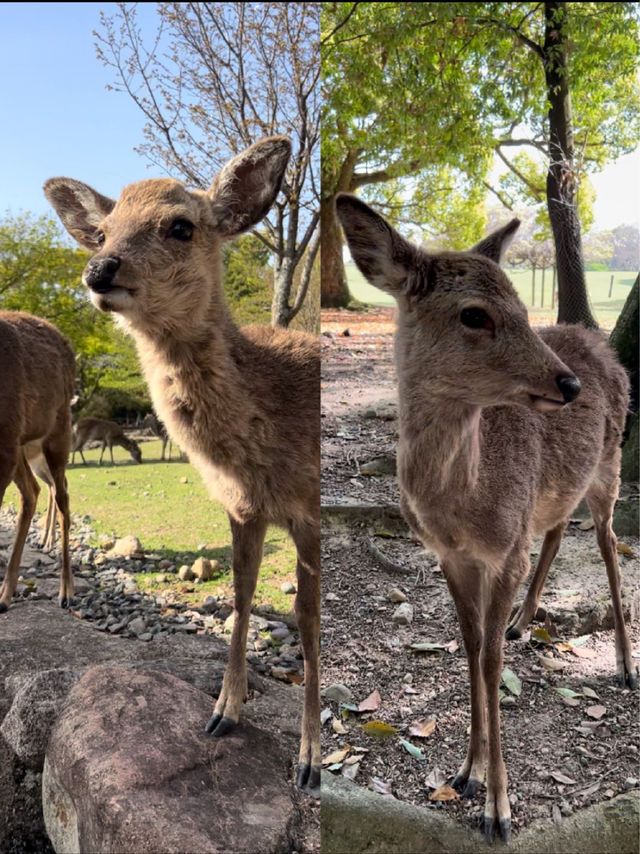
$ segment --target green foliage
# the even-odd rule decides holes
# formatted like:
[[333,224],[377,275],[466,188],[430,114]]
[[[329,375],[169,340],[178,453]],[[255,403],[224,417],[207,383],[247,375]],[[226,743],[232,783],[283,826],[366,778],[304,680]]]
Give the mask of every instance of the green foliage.
[[[337,189],[354,189],[387,180],[400,182],[385,192],[376,191],[367,197],[386,202],[392,215],[403,202],[411,220],[438,234],[438,203],[446,198],[447,186],[462,195],[460,201],[472,210],[476,205],[467,188],[487,186],[493,151],[498,152],[511,171],[494,190],[509,204],[538,204],[545,200],[549,136],[547,88],[542,52],[544,40],[544,4],[525,2],[432,3],[323,3],[322,25],[324,106],[322,151],[323,192],[329,195]],[[635,147],[640,134],[640,99],[637,76],[638,40],[637,3],[568,3],[566,20],[557,23],[566,28],[579,211],[584,230],[588,229],[592,194],[586,175]],[[417,174],[430,192],[414,193],[417,183],[400,179]],[[543,240],[549,228],[545,209],[540,215]],[[554,64],[553,48],[545,61]],[[345,186],[345,173],[350,173],[350,186]]]
[[29,212],[14,216],[8,213],[0,223],[0,309],[25,311],[49,320],[69,339],[75,351],[79,399],[76,412],[81,415],[95,390],[101,384],[120,388],[137,397],[141,408],[149,407],[149,399],[141,376],[132,342],[113,327],[112,319],[93,308],[81,280],[82,271],[89,257],[83,250],[69,247],[57,221],[50,217],[35,218]]
[[273,284],[273,271],[271,263],[271,254],[269,249],[255,234],[244,234],[231,243],[226,243],[223,249],[224,289],[234,318],[239,325],[266,324],[270,323],[270,312]]

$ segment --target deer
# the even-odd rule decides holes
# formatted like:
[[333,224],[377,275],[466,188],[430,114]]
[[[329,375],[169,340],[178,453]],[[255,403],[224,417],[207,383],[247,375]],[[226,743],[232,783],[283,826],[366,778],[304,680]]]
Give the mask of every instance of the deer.
[[143,461],[141,450],[137,442],[126,435],[121,426],[114,422],[95,418],[87,418],[79,420],[75,426],[72,453],[72,464],[75,464],[75,452],[79,452],[85,466],[87,461],[81,451],[88,441],[98,441],[102,443],[99,464],[101,466],[105,450],[108,447],[111,457],[111,464],[114,465],[113,449],[114,445],[120,446],[129,452],[133,461],[139,464]]
[[165,461],[165,456],[167,444],[169,445],[169,461],[171,461],[172,449],[172,441],[163,423],[159,420],[154,412],[150,412],[145,417],[142,423],[143,427],[150,429],[153,434],[162,441],[161,461]]
[[353,259],[368,282],[395,297],[397,307],[394,355],[398,383],[399,419],[397,465],[403,515],[424,546],[436,552],[456,609],[470,670],[471,728],[467,754],[451,784],[465,798],[475,797],[486,776],[484,835],[490,843],[497,831],[508,844],[511,834],[511,817],[500,737],[499,691],[507,626],[518,587],[529,571],[530,540],[533,534],[545,534],[531,593],[513,624],[511,633],[526,624],[573,509],[584,496],[591,511],[613,601],[618,684],[636,689],[638,678],[624,621],[612,513],[619,486],[620,444],[628,403],[628,378],[600,332],[564,324],[535,332],[529,325],[526,309],[499,263],[520,222],[515,218],[466,252],[428,252],[404,239],[385,219],[355,196],[339,193],[335,206]]
[[148,179],[125,187],[115,202],[80,181],[54,177],[45,183],[44,192],[73,238],[94,253],[82,276],[96,308],[114,314],[119,324],[132,335],[157,414],[202,477],[210,495],[224,506],[229,518],[233,548],[234,624],[221,691],[205,731],[219,738],[236,726],[247,691],[245,651],[251,602],[256,585],[268,523],[287,529],[296,547],[298,589],[295,606],[304,660],[304,702],[296,785],[314,798],[320,795],[319,627],[320,623],[320,489],[319,468],[320,406],[319,339],[306,333],[268,327],[236,327],[222,292],[221,246],[223,242],[253,227],[266,216],[280,189],[292,149],[288,138],[275,136],[261,139],[226,163],[207,190],[190,190],[175,179]]
[[23,312],[0,311],[0,372],[2,379],[0,386],[0,506],[9,482],[14,482],[20,494],[20,504],[14,541],[5,576],[0,589],[0,614],[8,610],[17,586],[20,563],[27,535],[37,504],[40,488],[34,474],[44,481],[49,489],[49,504],[43,542],[52,545],[55,532],[55,517],[52,506],[56,507],[61,530],[61,575],[58,602],[65,609],[72,603],[74,587],[69,555],[70,510],[65,470],[71,443],[71,401],[74,395],[75,373],[75,356],[70,344],[53,325],[42,319]]

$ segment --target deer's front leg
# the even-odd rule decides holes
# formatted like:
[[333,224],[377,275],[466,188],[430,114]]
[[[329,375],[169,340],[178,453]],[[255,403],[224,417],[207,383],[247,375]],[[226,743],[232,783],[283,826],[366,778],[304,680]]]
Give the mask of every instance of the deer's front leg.
[[487,788],[484,818],[484,833],[486,841],[490,843],[497,829],[506,844],[511,840],[511,815],[507,789],[507,777],[501,749],[499,694],[503,661],[504,636],[516,589],[528,569],[528,550],[518,548],[512,552],[505,566],[491,581],[485,608],[484,635],[481,663],[486,687],[489,747],[487,771]]
[[296,784],[314,797],[320,797],[320,772],[321,768],[320,721],[319,652],[320,630],[320,533],[317,527],[306,525],[302,528],[292,527],[291,532],[298,550],[297,571],[298,590],[296,598],[295,609],[304,658],[304,704],[299,759]]
[[256,585],[259,568],[262,560],[264,540],[267,526],[265,521],[261,519],[240,523],[230,518],[233,547],[233,573],[235,600],[234,605],[234,625],[231,638],[228,664],[224,675],[222,688],[214,709],[214,713],[204,729],[215,736],[222,736],[236,725],[239,719],[241,708],[247,694],[246,657],[246,645],[251,604]]
[[452,783],[453,788],[460,792],[463,798],[474,797],[484,780],[487,760],[487,725],[485,684],[480,662],[484,631],[484,620],[481,610],[483,598],[478,587],[482,569],[472,561],[463,561],[456,557],[455,562],[449,559],[442,561],[442,567],[450,592],[455,603],[469,665],[471,704],[471,732],[466,756]]

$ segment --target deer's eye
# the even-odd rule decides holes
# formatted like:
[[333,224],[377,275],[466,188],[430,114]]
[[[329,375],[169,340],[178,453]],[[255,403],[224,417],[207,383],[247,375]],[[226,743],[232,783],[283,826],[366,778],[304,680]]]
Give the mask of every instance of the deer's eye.
[[103,231],[99,230],[96,234],[96,240],[99,247],[101,247],[105,244],[106,237]]
[[191,240],[194,230],[194,225],[186,219],[180,218],[174,221],[169,228],[168,235],[173,238],[185,242]]
[[470,329],[486,329],[493,332],[494,328],[494,324],[491,318],[484,309],[475,307],[462,309],[460,316],[461,323]]

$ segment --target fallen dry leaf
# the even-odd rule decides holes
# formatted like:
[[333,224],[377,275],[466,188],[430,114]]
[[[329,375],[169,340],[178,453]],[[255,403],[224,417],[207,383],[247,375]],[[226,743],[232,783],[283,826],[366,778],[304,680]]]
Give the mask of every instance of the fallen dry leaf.
[[606,712],[606,707],[599,705],[595,705],[587,708],[585,711],[587,715],[597,720],[603,717]]
[[560,772],[550,772],[550,776],[557,782],[562,784],[571,785],[575,785],[576,781]]
[[373,720],[361,725],[364,732],[373,737],[380,738],[386,738],[397,733],[398,729],[383,721],[377,720]]
[[322,759],[322,765],[330,765],[339,763],[343,761],[352,748],[348,744],[345,748],[334,751]]
[[558,671],[563,669],[567,666],[567,662],[542,656],[538,656],[539,660],[542,664],[545,669],[552,671]]
[[341,775],[345,778],[352,781],[355,780],[359,770],[359,759],[354,763],[349,763],[347,760],[341,770]]
[[629,557],[635,557],[635,553],[631,547],[626,544],[622,542],[618,542],[616,546],[616,551],[619,553]]
[[450,801],[459,798],[459,793],[451,787],[447,785],[443,785],[429,795],[429,800],[434,801]]
[[373,791],[385,797],[393,797],[392,790],[392,784],[390,780],[384,780],[378,777],[373,777],[371,782]]
[[571,653],[577,657],[585,659],[593,659],[597,657],[597,653],[593,650],[589,648],[585,647],[575,647],[571,646]]
[[427,777],[425,782],[426,782],[427,787],[434,789],[438,789],[445,784],[447,778],[443,771],[439,768],[435,767],[432,771]]
[[379,693],[376,688],[368,697],[359,704],[358,709],[361,712],[370,711],[374,711],[378,709],[381,702],[381,698]]
[[410,735],[421,738],[425,738],[432,734],[435,729],[436,721],[431,718],[424,718],[417,721],[409,727],[409,733]]
[[339,735],[347,734],[348,730],[344,726],[340,720],[334,717],[332,721],[332,728],[335,733]]

